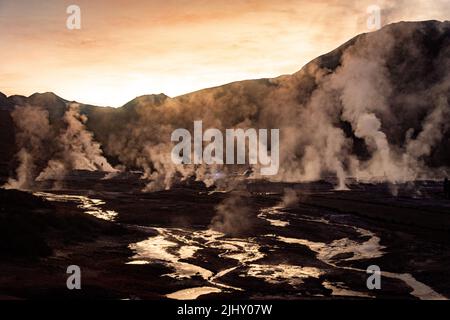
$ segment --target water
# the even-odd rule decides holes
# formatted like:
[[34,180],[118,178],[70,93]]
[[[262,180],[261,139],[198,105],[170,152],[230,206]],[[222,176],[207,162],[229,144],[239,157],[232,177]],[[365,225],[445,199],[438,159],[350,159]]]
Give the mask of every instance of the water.
[[[288,283],[293,287],[297,287],[301,285],[304,279],[312,277],[313,278],[319,278],[324,272],[318,268],[312,267],[305,267],[292,265],[282,264],[275,265],[257,264],[251,264],[247,273],[250,276],[263,279],[265,281],[272,284],[284,283]],[[241,278],[247,276],[241,274]]]
[[194,300],[198,298],[199,296],[212,293],[217,293],[222,291],[218,288],[205,286],[203,287],[199,287],[186,289],[177,291],[173,293],[166,295],[167,297],[171,299],[182,300]]
[[[207,285],[180,290],[166,295],[168,298],[181,300],[188,299],[196,299],[203,295],[213,293],[229,293],[246,290],[226,283],[223,278],[230,273],[236,273],[241,279],[249,276],[263,281],[269,284],[286,284],[299,289],[307,278],[326,278],[326,271],[316,267],[295,265],[284,263],[273,264],[259,263],[268,253],[261,250],[264,240],[271,240],[283,244],[296,244],[307,247],[316,254],[317,259],[333,268],[342,269],[348,272],[366,272],[366,270],[340,265],[344,262],[363,260],[382,257],[388,249],[380,244],[381,240],[376,234],[369,230],[345,224],[335,223],[323,218],[319,219],[305,216],[293,216],[285,212],[281,205],[262,209],[257,217],[264,220],[276,229],[289,227],[292,219],[302,220],[306,222],[352,230],[359,236],[355,239],[343,238],[334,240],[329,243],[317,242],[302,238],[286,237],[275,234],[263,234],[257,237],[241,238],[228,238],[222,233],[212,230],[193,230],[178,228],[153,228],[158,234],[145,240],[130,244],[129,248],[135,253],[127,264],[148,264],[158,262],[171,267],[173,271],[164,275],[180,281],[197,276],[201,277]],[[35,195],[51,201],[74,202],[86,213],[101,219],[114,222],[118,214],[117,212],[103,209],[104,201],[83,196],[36,192]],[[394,278],[402,281],[412,289],[411,295],[420,299],[447,299],[427,285],[418,281],[409,273],[400,274],[382,270],[382,277]],[[235,261],[232,266],[216,272],[195,264],[195,257],[204,250],[213,248],[219,251],[218,258]],[[323,280],[322,286],[331,290],[333,296],[362,297],[369,298],[373,295],[369,292],[360,292],[347,287],[345,283]]]
[[78,207],[88,214],[100,219],[110,221],[114,221],[118,214],[117,212],[110,210],[105,210],[100,207],[106,203],[99,199],[94,199],[84,196],[76,195],[72,195],[56,194],[45,192],[36,192],[32,194],[43,198],[49,201],[64,202],[73,202],[78,203]]
[[170,229],[158,228],[154,229],[159,232],[159,236],[151,237],[146,240],[135,243],[129,245],[129,248],[136,253],[128,264],[148,264],[156,261],[165,263],[167,265],[175,269],[175,272],[167,274],[165,275],[178,279],[188,278],[197,275],[199,275],[206,280],[212,277],[213,273],[206,269],[195,265],[179,261],[183,259],[191,258],[200,247],[188,245],[184,245],[180,246],[178,243],[166,239],[170,237],[171,233]]
[[[194,276],[200,276],[215,288],[214,292],[231,291],[241,291],[242,289],[221,283],[219,279],[228,273],[233,271],[238,267],[259,259],[265,256],[259,250],[259,245],[254,242],[250,239],[246,240],[242,239],[224,238],[225,234],[211,230],[197,231],[192,231],[176,228],[154,228],[159,234],[146,240],[131,244],[129,246],[135,253],[129,264],[158,262],[162,262],[176,270],[172,273],[168,273],[164,275],[177,279],[181,279]],[[222,258],[232,259],[236,261],[236,266],[216,273],[192,263],[182,262],[179,259],[186,259],[194,257],[195,253],[203,248],[215,248],[224,251],[218,255]],[[169,294],[166,297],[173,298],[180,296],[184,298],[189,295],[191,298],[200,296],[204,294],[205,287],[192,288]]]
[[[365,237],[369,237],[368,241],[359,242],[345,238],[335,240],[329,244],[318,242],[313,242],[305,239],[289,238],[272,235],[268,237],[274,237],[278,240],[287,243],[305,245],[317,254],[317,258],[331,266],[351,271],[366,272],[366,270],[356,268],[339,266],[338,263],[344,261],[351,261],[375,258],[383,256],[385,247],[380,244],[380,238],[370,231],[365,229],[343,224],[335,224],[323,219],[318,220],[308,219],[308,221],[313,221],[330,225],[346,227],[352,228],[359,233],[361,238]],[[402,274],[384,271],[381,272],[382,277],[387,277],[401,280],[412,289],[411,295],[423,300],[446,300],[446,297],[436,292],[428,286],[418,281],[410,274],[406,273]],[[325,281],[324,286],[332,290],[334,295],[345,296],[360,296],[358,297],[371,296],[366,294],[349,290]],[[332,258],[345,253],[349,253],[352,255],[347,258],[341,258],[336,261]]]
[[277,206],[275,207],[263,208],[260,212],[258,216],[258,218],[263,219],[269,222],[272,226],[281,227],[285,227],[289,225],[289,221],[277,219],[275,218],[282,216],[282,213],[278,210],[283,208],[278,206]]
[[[222,277],[231,272],[237,272],[238,268],[245,267],[245,273],[240,272],[239,277],[244,278],[248,276],[261,279],[270,284],[286,283],[295,288],[300,288],[306,278],[318,278],[327,272],[316,267],[285,264],[274,265],[257,262],[267,255],[260,251],[261,245],[258,241],[258,237],[250,238],[226,238],[224,234],[212,230],[192,231],[181,229],[155,228],[159,234],[140,243],[145,249],[139,250],[135,243],[129,246],[137,252],[133,259],[150,261],[155,260],[165,261],[176,269],[175,273],[167,275],[172,277],[199,274],[212,286],[186,289],[166,295],[173,299],[194,299],[201,295],[213,292],[230,292],[244,289],[230,286],[220,281]],[[355,240],[344,238],[334,240],[330,243],[316,242],[305,239],[284,237],[272,234],[262,236],[282,243],[303,245],[316,253],[319,260],[334,268],[343,269],[349,272],[366,272],[366,270],[339,265],[345,261],[353,261],[377,258],[385,254],[387,248],[380,244],[381,239],[375,234],[369,230],[344,224],[333,223],[323,218],[297,217],[298,219],[336,227],[353,229],[360,236]],[[218,257],[232,259],[236,261],[235,267],[228,268],[215,274],[211,271],[191,264],[181,263],[176,260],[182,258],[182,252],[186,252],[185,257],[192,257],[204,248],[213,248],[222,250]],[[436,292],[428,286],[418,281],[410,274],[400,274],[382,271],[382,276],[401,280],[412,289],[411,295],[420,299],[445,299],[445,297]],[[282,208],[277,206],[261,210],[258,217],[266,220],[273,226],[281,228],[288,226],[289,215],[282,212]],[[346,287],[344,283],[335,283],[325,280],[321,285],[331,290],[333,296],[361,297],[370,298],[372,294],[365,292],[359,292]],[[176,247],[175,254],[167,252]]]

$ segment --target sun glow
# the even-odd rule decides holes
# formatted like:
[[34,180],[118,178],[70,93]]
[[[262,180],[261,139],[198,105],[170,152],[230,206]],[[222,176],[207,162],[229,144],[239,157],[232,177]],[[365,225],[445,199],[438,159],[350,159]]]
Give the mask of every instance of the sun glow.
[[[0,29],[9,31],[2,35],[2,46],[8,50],[1,50],[0,91],[8,95],[20,94],[29,96],[35,92],[54,92],[65,99],[98,105],[118,107],[139,95],[164,93],[172,97],[197,90],[246,79],[272,77],[295,72],[312,59],[331,50],[359,33],[367,32],[367,7],[372,4],[372,0],[327,1],[279,0],[233,2],[222,0],[207,2],[198,0],[186,1],[133,1],[125,6],[121,0],[76,1],[81,11],[80,30],[66,29],[67,6],[64,2],[53,0],[44,2],[30,0],[20,1],[0,2]],[[386,14],[382,18],[384,24],[400,20],[435,19],[448,20],[448,1],[432,1],[412,0],[404,5],[394,5],[389,1],[379,0],[379,4]]]

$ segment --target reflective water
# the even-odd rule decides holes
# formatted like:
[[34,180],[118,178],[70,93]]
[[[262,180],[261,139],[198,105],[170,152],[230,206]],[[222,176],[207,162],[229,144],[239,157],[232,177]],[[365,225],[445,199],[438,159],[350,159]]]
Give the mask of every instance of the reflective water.
[[[165,276],[180,280],[187,279],[196,276],[203,278],[208,285],[180,290],[166,295],[172,299],[195,299],[202,295],[212,293],[240,291],[244,289],[226,283],[223,278],[230,273],[237,274],[239,278],[250,277],[259,279],[270,284],[287,284],[295,288],[301,287],[306,278],[318,278],[326,275],[326,271],[315,267],[280,263],[275,264],[259,263],[270,251],[262,250],[262,239],[268,239],[276,243],[306,246],[315,253],[318,259],[333,268],[343,269],[352,272],[366,272],[366,270],[341,265],[346,262],[382,257],[386,252],[387,248],[380,244],[381,240],[374,232],[366,229],[330,221],[324,218],[317,219],[305,216],[295,216],[295,219],[322,225],[353,230],[358,236],[351,239],[346,237],[334,240],[329,243],[317,242],[306,239],[281,236],[276,234],[269,234],[246,238],[230,238],[219,232],[211,230],[192,230],[177,228],[153,228],[158,234],[142,241],[130,244],[129,248],[135,253],[127,264],[139,264],[162,263],[172,268]],[[103,209],[104,201],[83,196],[56,194],[45,192],[36,192],[35,195],[51,201],[74,202],[86,213],[103,220],[114,221],[118,214],[117,212]],[[400,274],[382,270],[382,276],[401,280],[412,289],[411,295],[420,299],[447,299],[408,273]],[[292,216],[284,211],[282,206],[263,208],[257,216],[276,228],[285,228],[291,225]],[[217,272],[208,269],[204,264],[198,266],[195,257],[206,249],[214,249],[219,251],[218,258],[234,261],[233,265]],[[333,296],[372,297],[372,293],[355,291],[344,283],[324,280],[322,286],[331,290]]]
[[[303,279],[311,277],[317,278],[324,273],[319,268],[309,267],[305,267],[292,265],[282,264],[273,265],[261,264],[251,264],[247,273],[250,276],[262,279],[269,283],[275,284],[280,283],[287,283],[294,287],[300,286],[303,282]],[[240,277],[244,277],[247,275],[241,274]]]
[[[300,287],[306,278],[318,278],[327,272],[314,267],[294,265],[284,263],[275,265],[257,262],[267,255],[261,252],[261,245],[258,241],[258,237],[250,238],[227,238],[222,233],[211,230],[197,231],[192,231],[181,229],[155,228],[159,234],[144,241],[130,246],[136,253],[131,262],[161,260],[175,268],[176,272],[166,275],[173,277],[184,277],[196,274],[202,276],[211,286],[181,290],[166,296],[175,299],[189,298],[194,299],[199,296],[211,292],[228,292],[235,290],[244,290],[226,284],[220,279],[230,272],[238,272],[240,277],[251,277],[260,279],[270,284],[286,283],[293,287]],[[296,217],[301,220],[354,230],[359,236],[355,239],[343,238],[327,243],[311,241],[307,239],[285,237],[273,234],[261,236],[283,243],[303,245],[316,253],[318,259],[334,268],[339,268],[354,272],[366,272],[366,270],[340,265],[342,262],[376,258],[384,255],[386,248],[380,244],[380,238],[369,230],[344,224],[333,223],[323,218],[317,219],[306,217]],[[192,263],[178,262],[182,257],[189,258],[205,248],[213,248],[221,250],[219,257],[236,260],[236,265],[216,273],[198,266]],[[382,271],[382,276],[399,279],[412,288],[411,295],[421,299],[445,299],[445,297],[436,292],[428,286],[418,281],[411,274],[400,274]],[[288,225],[289,214],[283,215],[282,208],[277,207],[262,209],[258,217],[267,221],[273,226],[282,228]],[[326,280],[321,284],[326,288],[332,290],[332,295],[339,296],[362,297],[373,297],[369,292],[359,292],[347,287],[344,283],[335,283]]]
[[106,203],[99,199],[93,199],[85,196],[73,195],[56,194],[45,192],[35,192],[34,195],[45,199],[49,201],[66,202],[74,202],[79,204],[78,207],[82,209],[86,213],[96,217],[97,218],[110,221],[114,221],[118,213],[114,211],[110,210],[105,210],[100,207]]
[[273,226],[280,227],[285,227],[289,225],[289,221],[277,219],[275,218],[282,216],[282,213],[278,210],[282,209],[282,207],[276,206],[275,207],[263,208],[260,212],[258,216],[258,217],[267,221]]
[[166,275],[178,279],[193,277],[191,276],[199,275],[206,280],[212,277],[213,273],[206,269],[195,265],[179,261],[183,259],[191,258],[200,247],[185,245],[181,246],[176,242],[168,240],[171,235],[170,230],[162,228],[155,228],[159,233],[159,235],[140,242],[134,243],[129,245],[129,248],[135,252],[135,255],[131,258],[134,259],[127,264],[144,264],[158,261],[163,262],[174,269],[175,271]]
[[166,295],[167,297],[171,299],[182,300],[193,300],[198,298],[199,296],[207,294],[221,292],[221,290],[217,288],[213,287],[203,286],[205,287],[199,287],[186,289],[177,291],[173,293]]
[[[306,246],[317,253],[318,259],[334,267],[353,271],[366,272],[366,270],[351,267],[339,266],[338,263],[344,261],[360,260],[381,257],[384,253],[385,247],[380,245],[380,238],[368,230],[347,225],[341,224],[343,226],[352,228],[359,233],[361,237],[371,237],[366,241],[359,242],[345,238],[336,240],[329,244],[318,242],[313,242],[305,239],[289,238],[272,235],[267,236],[274,237],[280,241],[292,244],[298,244]],[[416,280],[412,275],[407,273],[403,274],[383,271],[381,273],[382,277],[386,277],[398,279],[404,281],[406,285],[413,289],[411,295],[420,299],[431,300],[444,300],[447,298],[436,292],[430,287]],[[341,285],[333,284],[329,282],[323,282],[324,286],[332,290],[334,295],[347,296],[371,296],[366,294],[349,290]],[[350,257],[346,258],[332,259],[335,257],[345,253],[351,253]],[[328,224],[332,224],[329,221],[319,220],[316,221]]]

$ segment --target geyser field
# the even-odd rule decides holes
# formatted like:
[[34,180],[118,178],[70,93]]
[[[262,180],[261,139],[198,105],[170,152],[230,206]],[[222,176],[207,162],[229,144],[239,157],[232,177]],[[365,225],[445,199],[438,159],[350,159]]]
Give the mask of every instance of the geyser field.
[[[242,81],[173,98],[161,94],[138,97],[120,108],[99,107],[65,100],[52,93],[34,94],[28,97],[0,95],[0,273],[0,298],[11,299],[41,298],[72,299],[108,298],[115,299],[331,299],[338,298],[361,299],[386,298],[421,299],[447,299],[450,295],[450,281],[447,275],[450,265],[450,201],[444,191],[443,182],[449,173],[450,73],[450,22],[427,21],[389,25],[378,31],[358,36],[334,51],[312,61],[297,73],[276,78]],[[229,129],[279,130],[279,156],[276,175],[263,176],[259,163],[243,164],[173,163],[171,133],[180,128],[192,133],[199,120],[205,128],[217,128],[219,133]],[[70,265],[80,266],[82,274],[82,290],[67,290],[67,269]],[[381,268],[381,289],[371,290],[367,284],[369,266]]]
[[[293,299],[368,298],[443,299],[450,295],[450,284],[445,271],[450,265],[449,219],[447,214],[450,204],[442,198],[440,183],[428,181],[393,186],[386,184],[349,184],[352,191],[335,191],[332,183],[326,181],[298,184],[274,183],[248,180],[237,190],[229,192],[215,192],[192,180],[166,191],[147,193],[140,192],[144,183],[135,176],[124,174],[108,180],[100,180],[101,173],[77,172],[66,177],[64,188],[57,190],[42,189],[32,194],[1,190],[2,208],[2,272],[1,285],[3,298],[50,298],[179,299],[212,298]],[[66,269],[68,265],[79,265],[82,270],[82,290],[69,291],[66,287]],[[382,270],[382,290],[368,290],[366,268],[377,264]],[[33,221],[31,226],[19,219]],[[391,195],[395,186],[397,195]],[[7,231],[14,230],[15,237]]]

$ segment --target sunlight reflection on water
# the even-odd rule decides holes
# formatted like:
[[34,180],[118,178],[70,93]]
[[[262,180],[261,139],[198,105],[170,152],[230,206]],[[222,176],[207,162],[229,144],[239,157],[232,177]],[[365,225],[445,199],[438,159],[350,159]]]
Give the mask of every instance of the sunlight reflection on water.
[[78,207],[82,209],[85,213],[93,216],[100,219],[110,221],[114,221],[118,214],[118,213],[112,210],[104,210],[100,207],[106,203],[99,199],[92,199],[88,197],[84,196],[73,195],[55,194],[44,192],[34,192],[33,195],[44,198],[49,201],[64,202],[72,202],[79,203]]

